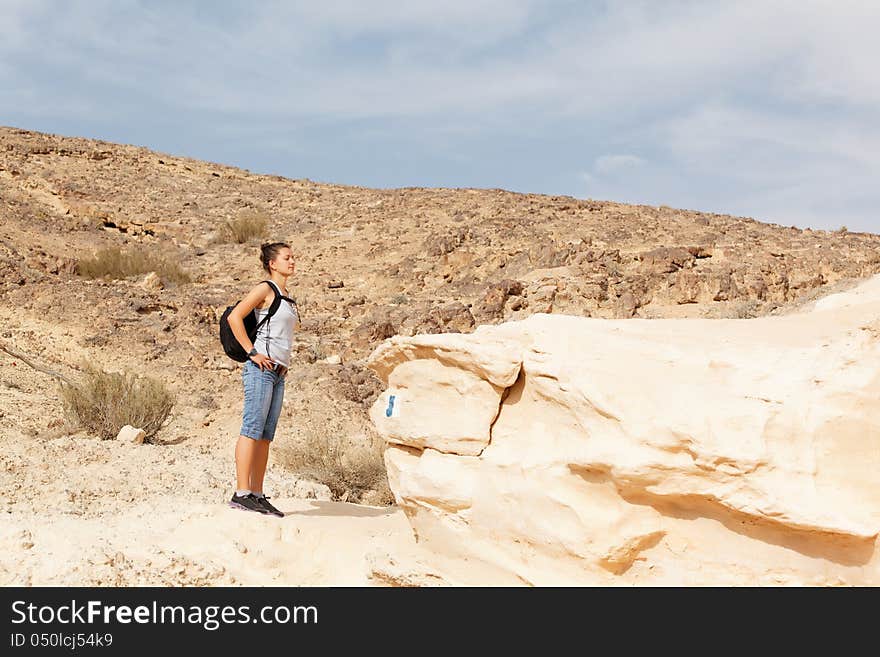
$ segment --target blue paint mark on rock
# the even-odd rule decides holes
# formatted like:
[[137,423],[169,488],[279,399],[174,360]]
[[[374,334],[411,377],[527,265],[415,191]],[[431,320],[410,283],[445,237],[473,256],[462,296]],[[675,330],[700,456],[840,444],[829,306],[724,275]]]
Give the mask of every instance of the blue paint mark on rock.
[[395,400],[397,396],[392,394],[389,397],[388,405],[385,412],[386,417],[391,417],[392,415]]

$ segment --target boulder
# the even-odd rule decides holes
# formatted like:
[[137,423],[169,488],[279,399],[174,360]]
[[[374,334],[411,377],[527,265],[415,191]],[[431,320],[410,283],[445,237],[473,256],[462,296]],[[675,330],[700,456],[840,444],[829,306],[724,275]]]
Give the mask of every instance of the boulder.
[[426,253],[430,256],[442,256],[451,253],[465,242],[470,237],[470,230],[466,227],[462,226],[444,235],[432,235],[426,240],[424,245]]
[[370,355],[369,366],[388,387],[370,408],[370,416],[387,442],[421,450],[432,444],[446,453],[473,456],[479,454],[489,443],[490,429],[497,416],[502,395],[516,380],[520,365],[517,353],[505,341],[488,338],[482,341],[482,354],[474,354],[469,334],[421,334],[410,337],[396,336],[385,342]]
[[145,440],[146,433],[143,429],[137,428],[130,425],[125,425],[120,429],[115,440],[126,443],[143,444]]
[[155,292],[164,289],[164,284],[160,276],[156,272],[152,271],[145,275],[143,279],[140,282],[141,287],[145,290]]
[[642,253],[637,256],[641,263],[641,268],[647,272],[658,274],[672,273],[686,267],[692,266],[695,256],[689,249],[682,247],[660,247]]
[[453,332],[469,332],[475,327],[475,320],[468,307],[459,301],[454,301],[443,305],[431,308],[420,325],[420,332],[432,333]]
[[487,288],[483,296],[477,303],[474,309],[476,318],[482,321],[490,321],[502,318],[506,300],[509,296],[502,285],[492,285]]
[[880,585],[880,477],[880,276],[851,290],[824,298],[792,314],[751,319],[663,319],[621,320],[538,314],[521,321],[479,326],[472,334],[396,336],[382,343],[366,361],[386,386],[371,408],[370,417],[389,445],[385,457],[390,486],[420,542],[444,560],[462,582],[474,584],[623,585]]
[[379,317],[371,317],[357,326],[352,333],[350,340],[351,346],[357,348],[363,348],[371,346],[377,342],[392,336],[398,331],[390,319]]

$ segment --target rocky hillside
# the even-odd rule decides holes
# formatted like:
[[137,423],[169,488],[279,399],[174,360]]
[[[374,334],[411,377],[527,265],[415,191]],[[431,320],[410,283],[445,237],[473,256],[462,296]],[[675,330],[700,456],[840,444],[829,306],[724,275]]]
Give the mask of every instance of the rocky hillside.
[[[299,303],[303,319],[289,391],[290,431],[370,433],[366,410],[379,391],[378,381],[362,364],[379,341],[394,334],[469,332],[477,325],[519,319],[537,312],[613,318],[646,317],[751,317],[779,311],[837,284],[880,272],[880,235],[806,230],[713,213],[477,189],[370,189],[287,179],[117,144],[0,127],[0,336],[59,371],[75,370],[82,359],[160,376],[174,387],[179,400],[174,419],[160,438],[178,440],[221,428],[234,433],[240,398],[238,371],[221,351],[216,336],[219,313],[262,278],[257,256],[259,239],[242,245],[219,240],[221,223],[247,212],[263,213],[271,224],[265,238],[289,241],[298,259],[298,271],[290,287]],[[114,280],[88,279],[77,274],[79,263],[102,247],[113,245],[160,253],[177,260],[193,281],[180,285],[153,275]],[[0,391],[10,405],[0,420],[0,431],[40,431],[61,414],[54,397],[26,396],[31,379]]]
[[[0,515],[0,584],[344,584],[435,581],[432,571],[423,569],[399,507],[378,511],[320,501],[347,498],[322,477],[303,478],[297,465],[305,452],[356,465],[383,478],[381,459],[358,461],[350,445],[382,445],[367,413],[383,386],[366,364],[366,357],[386,336],[464,331],[541,312],[600,317],[746,317],[785,312],[801,302],[880,271],[880,235],[802,230],[717,214],[491,190],[414,189],[376,190],[286,179],[110,143],[0,128],[0,345],[33,357],[44,366],[76,380],[87,362],[113,372],[133,372],[160,378],[175,397],[174,411],[152,445],[103,440],[67,424],[55,380],[0,351]],[[223,240],[223,224],[248,214],[268,219],[267,239],[289,241],[298,257],[298,272],[289,285],[303,317],[265,488],[291,516],[279,526],[223,508],[231,490],[242,399],[239,366],[224,355],[217,340],[219,314],[263,277],[258,261],[259,239],[243,244]],[[165,257],[189,276],[149,273],[105,279],[84,277],[86,262],[104,247],[116,246],[135,256]],[[388,499],[376,488],[347,499],[380,505]],[[186,502],[171,509],[168,495]]]

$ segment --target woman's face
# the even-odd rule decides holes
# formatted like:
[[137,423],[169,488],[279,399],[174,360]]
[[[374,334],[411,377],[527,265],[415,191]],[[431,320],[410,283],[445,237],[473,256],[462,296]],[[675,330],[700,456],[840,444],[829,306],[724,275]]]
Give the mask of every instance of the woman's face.
[[294,274],[295,264],[291,250],[285,247],[281,249],[271,263],[279,273],[286,275]]

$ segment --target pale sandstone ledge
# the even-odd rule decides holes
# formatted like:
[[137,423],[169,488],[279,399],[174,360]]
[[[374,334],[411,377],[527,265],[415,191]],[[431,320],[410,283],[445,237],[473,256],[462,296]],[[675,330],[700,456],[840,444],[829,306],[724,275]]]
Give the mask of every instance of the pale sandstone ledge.
[[473,584],[522,583],[541,585],[588,584],[880,584],[880,558],[876,540],[880,523],[880,278],[875,276],[849,291],[821,299],[794,315],[740,320],[615,320],[539,314],[518,322],[479,327],[474,333],[394,337],[375,350],[369,363],[388,386],[371,409],[372,421],[390,444],[385,457],[391,486],[420,541],[445,561],[457,563],[460,580]]

